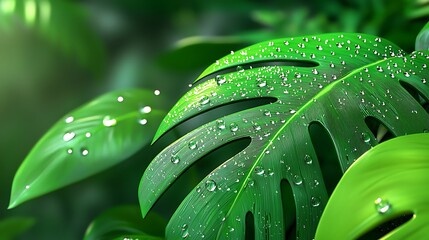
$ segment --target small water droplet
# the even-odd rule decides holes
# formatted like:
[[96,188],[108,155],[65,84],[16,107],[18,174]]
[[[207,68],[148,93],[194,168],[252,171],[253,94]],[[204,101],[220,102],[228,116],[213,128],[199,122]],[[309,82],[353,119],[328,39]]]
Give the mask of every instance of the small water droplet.
[[230,130],[231,132],[235,132],[238,131],[239,128],[237,124],[235,123],[231,123],[230,126]]
[[381,213],[379,214],[383,214],[387,212],[388,212],[391,207],[390,203],[388,201],[381,198],[377,198],[374,203],[375,203],[375,205],[377,212]]
[[215,191],[215,190],[217,187],[216,182],[212,180],[207,180],[205,184],[206,189],[211,192]]
[[236,70],[238,70],[236,71],[241,73],[244,72],[244,68],[241,66],[237,66]]
[[253,127],[255,131],[260,131],[261,130],[261,126],[257,123],[255,123],[254,122]]
[[148,119],[141,119],[137,122],[139,122],[139,124],[144,125],[146,125],[148,121],[146,120]]
[[198,146],[196,141],[192,140],[188,143],[188,145],[189,149],[193,150],[197,148]]
[[115,126],[117,122],[116,119],[112,118],[109,116],[105,116],[103,119],[103,125],[107,127]]
[[231,232],[235,231],[235,229],[233,227],[229,226],[228,227],[228,231]]
[[161,94],[160,90],[156,90],[153,92],[155,93],[153,94],[157,96]]
[[299,185],[301,185],[303,181],[301,176],[297,175],[295,175],[294,174],[293,179],[294,184]]
[[89,151],[85,148],[81,148],[81,152],[82,156],[87,156],[89,153]]
[[202,96],[200,100],[200,104],[203,105],[204,105],[210,102],[210,101],[209,97],[205,96]]
[[369,134],[365,132],[364,133],[363,132],[361,136],[362,140],[366,143],[369,143],[371,139]]
[[311,197],[310,201],[312,206],[315,207],[319,206],[321,202],[320,199],[321,198],[316,197],[312,196],[314,197]]
[[68,132],[64,134],[63,139],[63,140],[67,142],[68,141],[72,140],[76,135],[74,132]]
[[117,100],[120,104],[121,103],[124,101],[124,98],[121,96],[118,96]]
[[221,85],[225,83],[226,81],[226,77],[222,75],[217,75],[216,77],[216,81],[218,85]]
[[312,164],[312,160],[313,161],[311,156],[309,155],[305,155],[304,158],[304,162],[307,164]]
[[145,107],[141,108],[140,112],[143,113],[150,113],[152,109],[151,108],[150,106],[143,106]]
[[89,132],[86,132],[85,135],[85,137],[89,138],[93,135]]
[[66,118],[65,121],[67,123],[72,123],[74,121],[74,117],[72,116],[70,116]]
[[253,187],[255,183],[253,179],[249,179],[246,184],[246,186]]
[[28,189],[30,188],[30,185],[26,185],[25,188]]
[[263,167],[259,166],[256,166],[254,170],[255,173],[260,176],[264,175],[265,171]]
[[71,148],[67,149],[67,153],[70,154],[74,153],[73,152],[73,150],[74,149]]

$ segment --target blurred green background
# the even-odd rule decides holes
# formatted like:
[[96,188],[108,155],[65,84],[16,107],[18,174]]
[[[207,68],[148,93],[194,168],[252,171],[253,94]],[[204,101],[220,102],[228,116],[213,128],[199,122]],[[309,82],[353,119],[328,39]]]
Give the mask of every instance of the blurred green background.
[[[111,0],[87,0],[77,1],[55,0],[0,0],[0,215],[0,219],[21,216],[33,217],[36,223],[17,239],[81,239],[87,226],[93,218],[108,208],[123,204],[137,204],[137,189],[140,178],[146,166],[161,149],[171,142],[174,136],[168,136],[153,146],[144,148],[124,163],[91,178],[24,204],[12,210],[7,210],[13,176],[26,155],[41,136],[61,117],[71,110],[104,93],[123,88],[146,88],[150,90],[159,89],[166,103],[166,111],[188,90],[188,85],[210,64],[231,51],[261,41],[277,38],[331,32],[360,32],[378,35],[390,40],[409,52],[413,50],[416,35],[428,20],[429,12],[429,0],[359,0],[337,1],[281,0],[261,1],[217,1],[185,0],[181,1]],[[183,186],[171,189],[154,208],[168,218],[186,194],[211,169],[198,165],[176,184]],[[180,136],[188,130],[183,126],[176,134]]]

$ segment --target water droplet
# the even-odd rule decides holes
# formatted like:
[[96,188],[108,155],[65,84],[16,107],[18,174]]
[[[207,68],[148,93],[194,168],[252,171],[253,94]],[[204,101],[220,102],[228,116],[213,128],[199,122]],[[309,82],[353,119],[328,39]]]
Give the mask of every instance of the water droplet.
[[74,153],[73,152],[73,150],[74,149],[71,148],[67,149],[67,153],[70,154]]
[[264,175],[265,171],[263,167],[259,166],[256,166],[254,170],[255,173],[260,176]]
[[293,179],[294,184],[299,185],[301,185],[303,181],[301,176],[297,175],[295,175],[294,174]]
[[72,140],[76,135],[74,132],[68,132],[64,134],[63,139],[63,140],[67,142],[68,141]]
[[87,156],[89,153],[89,151],[85,148],[81,148],[81,152],[82,156]]
[[374,203],[375,203],[375,205],[377,212],[381,213],[379,214],[383,214],[387,212],[388,212],[391,207],[390,203],[388,201],[381,198],[377,198]]
[[188,237],[189,237],[188,225],[187,224],[183,224],[182,229],[181,237],[184,239]]
[[180,162],[180,158],[178,156],[174,155],[171,157],[171,162],[174,164],[178,164]]
[[237,66],[236,70],[238,70],[236,71],[241,73],[244,72],[244,68],[241,66]]
[[188,144],[189,149],[193,150],[197,148],[198,146],[197,147],[197,142],[196,142],[193,140],[191,140]]
[[260,131],[261,130],[261,126],[257,123],[255,123],[254,122],[253,127],[255,131]]
[[246,186],[253,187],[255,183],[253,179],[249,179],[246,184]]
[[200,100],[200,104],[203,105],[204,105],[210,102],[210,99],[206,96],[202,96]]
[[216,77],[216,81],[218,85],[221,85],[225,83],[226,81],[226,77],[222,75],[217,75]]
[[223,130],[227,127],[226,126],[224,120],[217,120],[216,123],[218,129]]
[[116,119],[112,118],[109,116],[105,116],[103,119],[103,125],[107,127],[115,126],[117,122]]
[[66,118],[65,121],[67,123],[72,123],[74,121],[74,117],[72,116],[70,116]]
[[85,135],[85,137],[89,138],[93,135],[89,132],[86,132]]
[[141,108],[140,112],[143,113],[150,113],[152,109],[151,108],[150,106],[146,106],[142,108]]
[[362,137],[361,135],[363,141],[366,143],[369,143],[371,139],[369,134],[367,133],[362,133]]
[[297,110],[291,109],[290,108],[289,113],[293,114],[297,112],[295,111]]
[[26,185],[25,188],[28,189],[30,188],[30,185]]
[[157,96],[161,94],[160,90],[156,90],[153,92],[155,93],[153,94]]
[[229,226],[228,227],[228,231],[231,232],[235,231],[235,229],[233,227]]
[[147,122],[147,119],[141,119],[137,122],[139,122],[139,124],[143,125],[147,124],[148,120]]
[[217,187],[216,182],[212,180],[207,180],[205,184],[206,189],[211,192],[215,191],[215,190]]
[[121,103],[122,101],[123,103],[124,99],[122,96],[118,96],[117,101]]
[[321,198],[316,197],[312,196],[314,197],[311,197],[310,201],[312,206],[315,207],[319,206],[321,202],[320,199]]
[[311,156],[309,155],[305,155],[304,158],[304,162],[307,164],[312,164],[312,160],[313,161]]
[[237,124],[235,123],[231,123],[230,126],[230,130],[231,132],[235,132],[238,131],[239,128]]

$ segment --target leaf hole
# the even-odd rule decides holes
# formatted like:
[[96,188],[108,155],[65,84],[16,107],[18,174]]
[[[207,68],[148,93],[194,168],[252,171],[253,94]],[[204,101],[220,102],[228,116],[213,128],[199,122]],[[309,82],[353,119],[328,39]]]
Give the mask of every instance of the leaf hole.
[[429,114],[429,97],[424,95],[421,91],[419,91],[416,87],[409,83],[404,81],[400,81],[401,86],[420,104],[425,111]]
[[309,132],[311,139],[320,167],[327,192],[330,195],[341,178],[343,173],[341,169],[340,163],[334,143],[329,133],[325,127],[319,122],[312,122],[309,126]]
[[255,240],[255,228],[254,217],[252,213],[251,212],[247,212],[245,222],[245,238],[243,239],[250,240]]
[[287,180],[283,179],[280,184],[282,201],[283,217],[284,229],[286,230],[285,235],[286,235],[286,239],[295,239],[296,233],[296,207],[295,200],[292,189],[291,185]]
[[395,137],[395,136],[390,129],[389,129],[378,119],[374,117],[370,116],[365,118],[365,122],[368,127],[372,133],[375,138],[377,139],[378,143],[380,143],[386,141]]
[[313,61],[303,60],[293,60],[283,59],[285,60],[280,60],[272,61],[270,60],[266,61],[262,60],[257,62],[241,64],[236,64],[234,65],[221,70],[216,71],[198,80],[198,83],[214,78],[218,75],[223,75],[228,74],[234,72],[236,72],[238,67],[241,69],[245,70],[259,68],[269,66],[280,66],[303,67],[307,67],[305,68],[315,67],[319,66],[319,63]]
[[358,238],[358,240],[374,240],[379,239],[386,235],[397,228],[401,226],[413,218],[414,214],[412,213],[404,213],[389,220],[380,224]]

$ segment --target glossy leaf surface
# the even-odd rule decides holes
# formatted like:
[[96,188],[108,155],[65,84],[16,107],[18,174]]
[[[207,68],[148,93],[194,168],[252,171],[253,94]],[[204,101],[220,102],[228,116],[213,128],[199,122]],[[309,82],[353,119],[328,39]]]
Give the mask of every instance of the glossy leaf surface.
[[383,223],[408,213],[414,214],[411,219],[386,234],[382,239],[425,239],[429,231],[429,213],[427,184],[429,180],[429,134],[423,133],[399,137],[378,145],[359,158],[346,172],[329,200],[321,219],[317,230],[316,239],[357,239]]
[[[242,239],[249,225],[246,216],[253,215],[255,239],[282,239],[292,231],[301,239],[310,239],[314,237],[317,224],[328,198],[325,181],[330,175],[320,169],[330,169],[319,153],[324,151],[316,148],[314,142],[333,142],[333,151],[336,158],[332,162],[343,172],[361,155],[380,141],[365,122],[370,117],[376,120],[394,135],[421,132],[429,127],[429,117],[421,104],[429,97],[429,89],[425,82],[429,75],[426,65],[428,57],[426,51],[405,56],[403,51],[388,41],[374,36],[358,34],[326,34],[322,35],[282,39],[261,43],[235,52],[217,61],[198,78],[193,88],[180,99],[163,121],[156,135],[155,140],[176,125],[191,117],[213,108],[242,100],[269,97],[277,98],[276,102],[223,116],[194,130],[169,146],[156,157],[144,173],[139,188],[139,198],[143,216],[147,213],[156,200],[189,166],[211,151],[237,139],[251,138],[250,145],[233,157],[228,159],[200,182],[181,204],[170,221],[166,231],[167,238],[175,239],[180,236],[195,239],[205,238],[212,239]],[[328,133],[328,139],[310,135],[309,127],[315,123],[320,124]],[[399,82],[407,82],[415,91],[413,96]],[[286,193],[281,184],[284,180],[291,189],[291,193]],[[296,221],[296,231],[292,228]]]
[[126,239],[138,239],[142,240],[146,239],[157,240],[163,239],[165,226],[167,221],[158,215],[151,213],[144,221],[141,216],[139,206],[123,206],[110,209],[99,216],[92,222],[85,233],[84,240],[95,240]]
[[122,90],[108,93],[71,112],[57,122],[39,141],[33,148],[17,171],[13,182],[10,208],[30,199],[44,194],[90,176],[118,163],[130,156],[150,141],[154,134],[155,130],[165,113],[159,107],[161,98],[146,90]]

